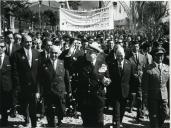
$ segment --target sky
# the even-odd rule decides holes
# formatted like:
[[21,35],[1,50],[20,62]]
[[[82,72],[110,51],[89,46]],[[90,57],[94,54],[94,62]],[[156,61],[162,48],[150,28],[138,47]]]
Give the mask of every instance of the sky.
[[[98,1],[84,1],[82,0],[81,3],[81,7],[85,9],[89,9],[98,7]],[[31,2],[35,2],[39,0],[37,0],[28,0]],[[55,1],[59,2],[59,0],[54,0]],[[51,1],[53,1],[51,0],[49,0]],[[46,0],[46,1],[47,1],[48,0]]]
[[[97,0],[89,1],[91,0],[86,1],[84,0],[80,0],[81,2],[81,8],[86,9],[90,9],[99,7],[98,6],[98,1]],[[33,2],[37,1],[39,0],[30,0],[28,1]],[[59,2],[59,0],[55,0],[53,1],[55,1]],[[61,0],[60,1],[67,1],[65,0]],[[49,0],[44,0],[44,1],[48,1]],[[52,0],[50,0],[51,2]]]

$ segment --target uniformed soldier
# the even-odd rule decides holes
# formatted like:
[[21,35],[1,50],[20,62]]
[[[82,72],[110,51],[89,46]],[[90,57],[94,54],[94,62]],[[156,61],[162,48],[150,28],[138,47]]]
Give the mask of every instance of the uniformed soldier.
[[102,59],[102,51],[99,46],[98,43],[94,42],[87,47],[87,52],[84,56],[80,57],[76,60],[72,60],[72,51],[74,51],[74,43],[72,46],[67,56],[71,61],[70,70],[73,72],[78,73],[78,83],[77,94],[78,106],[81,113],[81,116],[83,120],[83,127],[99,128],[103,127],[103,111],[105,103],[104,100],[105,91],[104,90],[104,86],[109,84],[110,83],[110,79],[108,77],[108,71],[104,59]]
[[149,115],[151,128],[161,128],[164,123],[164,119],[165,120],[168,113],[168,106],[167,108],[168,102],[168,96],[167,83],[169,79],[169,67],[166,65],[162,63],[164,58],[165,49],[162,48],[162,47],[158,47],[152,51],[153,55],[154,62],[148,66],[143,75],[142,83],[143,91],[143,99],[147,102],[149,111]]

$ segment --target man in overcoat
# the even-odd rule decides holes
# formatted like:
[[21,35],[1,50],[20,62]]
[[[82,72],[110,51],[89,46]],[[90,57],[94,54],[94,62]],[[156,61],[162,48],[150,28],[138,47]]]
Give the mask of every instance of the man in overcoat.
[[142,88],[141,83],[143,71],[146,65],[146,60],[144,55],[140,53],[140,46],[139,42],[135,41],[133,41],[132,48],[132,53],[130,55],[129,60],[131,63],[131,65],[132,69],[131,67],[132,72],[131,76],[130,91],[131,96],[130,101],[131,102],[130,105],[130,110],[132,110],[132,109],[135,104],[136,101],[137,112],[137,116],[136,118],[139,123],[140,119],[140,118],[142,114]]

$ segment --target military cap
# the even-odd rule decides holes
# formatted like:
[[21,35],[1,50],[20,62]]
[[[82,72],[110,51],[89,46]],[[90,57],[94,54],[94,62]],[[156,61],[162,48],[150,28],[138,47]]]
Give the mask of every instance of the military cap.
[[164,48],[160,46],[161,47],[157,47],[153,49],[152,54],[152,55],[163,54],[166,52]]
[[136,40],[133,40],[132,43],[132,45],[135,45],[140,43]]
[[104,51],[100,48],[100,44],[96,43],[98,42],[94,42],[90,44],[89,44],[87,48],[85,49],[89,50],[99,53],[103,52]]

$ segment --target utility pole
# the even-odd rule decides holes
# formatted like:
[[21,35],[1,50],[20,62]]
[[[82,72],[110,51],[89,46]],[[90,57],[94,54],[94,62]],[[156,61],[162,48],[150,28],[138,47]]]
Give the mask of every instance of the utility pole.
[[102,1],[99,1],[99,8],[102,8]]
[[1,11],[1,0],[0,3],[0,37],[1,35],[2,30],[1,25],[2,19],[1,18],[1,14],[2,16]]
[[42,1],[43,0],[39,0],[39,27],[41,31],[41,16],[40,12]]

